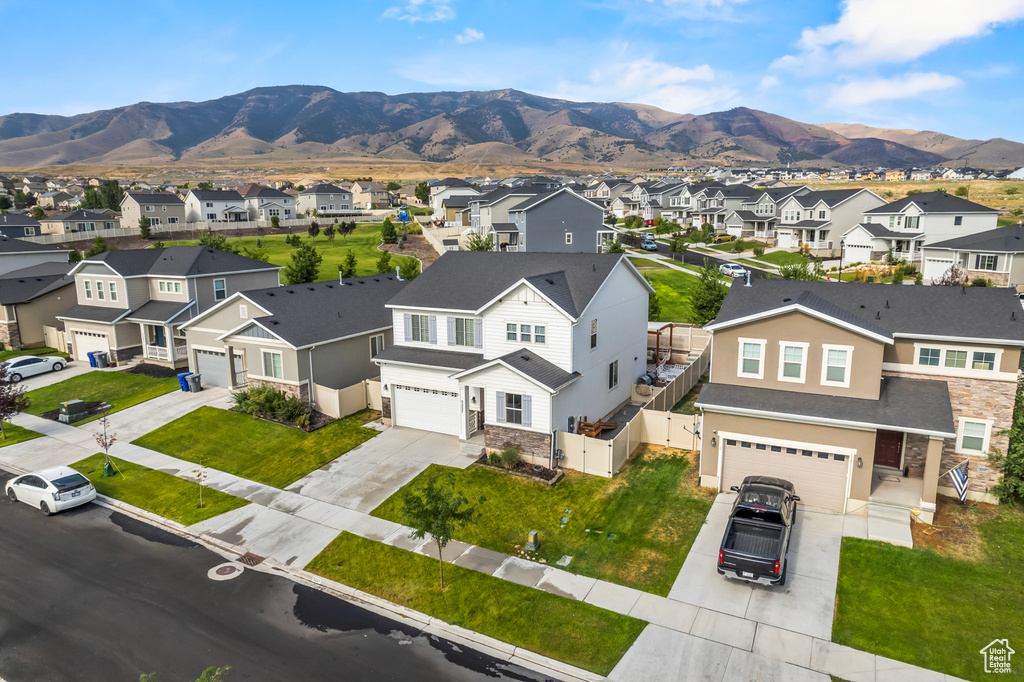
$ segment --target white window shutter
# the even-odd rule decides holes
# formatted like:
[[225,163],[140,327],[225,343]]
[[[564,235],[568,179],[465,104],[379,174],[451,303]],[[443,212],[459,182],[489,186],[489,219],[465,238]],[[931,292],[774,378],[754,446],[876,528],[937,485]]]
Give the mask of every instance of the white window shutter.
[[436,316],[432,315],[429,318],[429,341],[432,345],[437,343],[437,321]]
[[531,418],[532,414],[531,407],[531,396],[527,394],[522,396],[522,425],[529,428],[531,425]]
[[449,316],[447,319],[447,332],[448,336],[447,343],[450,346],[455,345],[456,341],[456,331],[455,327],[456,325],[454,317]]
[[505,396],[504,392],[498,391],[496,393],[496,419],[498,423],[505,423]]
[[406,313],[408,314],[404,314],[404,333],[405,341],[408,342],[412,341],[412,337],[411,314]]
[[481,318],[475,318],[474,321],[474,340],[476,348],[482,348],[483,344],[483,327]]

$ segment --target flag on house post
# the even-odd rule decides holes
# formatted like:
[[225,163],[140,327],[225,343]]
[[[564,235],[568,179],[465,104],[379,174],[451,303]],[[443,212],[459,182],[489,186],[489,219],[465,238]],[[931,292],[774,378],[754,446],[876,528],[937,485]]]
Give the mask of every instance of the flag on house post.
[[952,469],[947,473],[953,481],[954,485],[962,504],[966,504],[967,500],[967,493],[969,469],[970,460],[968,459]]

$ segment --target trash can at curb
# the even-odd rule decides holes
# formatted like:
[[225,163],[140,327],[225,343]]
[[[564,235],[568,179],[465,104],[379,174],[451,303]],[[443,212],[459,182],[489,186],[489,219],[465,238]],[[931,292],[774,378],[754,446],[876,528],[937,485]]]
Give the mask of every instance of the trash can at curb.
[[177,374],[177,378],[182,391],[185,392],[189,391],[187,380],[186,380],[189,375],[191,375],[191,372],[185,372]]
[[197,392],[202,390],[201,381],[201,374],[191,374],[186,377],[186,381],[190,392]]
[[108,353],[104,352],[99,352],[94,355],[97,368],[105,368],[109,367],[109,357]]
[[99,351],[92,351],[87,353],[87,358],[88,356],[90,366],[94,368],[97,367],[96,355]]

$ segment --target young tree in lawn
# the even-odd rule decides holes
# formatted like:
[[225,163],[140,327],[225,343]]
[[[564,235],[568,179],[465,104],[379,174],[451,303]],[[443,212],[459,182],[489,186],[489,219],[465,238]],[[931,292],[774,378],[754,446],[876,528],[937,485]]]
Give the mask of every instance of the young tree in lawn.
[[420,265],[418,261],[414,259],[408,259],[400,265],[399,272],[399,276],[403,279],[410,281],[416,278],[420,273]]
[[701,227],[699,233],[698,241],[705,244],[709,243],[713,239],[715,230],[714,226],[709,223],[704,223]]
[[341,278],[351,278],[356,276],[357,264],[357,260],[352,250],[348,250],[344,259],[339,267]]
[[673,223],[669,221],[662,216],[659,216],[655,221],[654,232],[659,235],[667,234],[673,232],[677,226]]
[[728,291],[726,285],[720,280],[718,270],[706,257],[703,266],[700,270],[700,281],[692,296],[693,322],[699,326],[705,325],[716,317]]
[[816,281],[821,279],[823,274],[819,263],[815,262],[813,264],[809,261],[803,261],[796,264],[783,266],[779,268],[779,274],[781,279],[786,280]]
[[104,453],[105,457],[102,476],[107,477],[113,476],[113,464],[109,455],[109,450],[117,441],[116,434],[108,432],[109,422],[108,417],[104,416],[99,421],[103,431],[95,434],[95,440]]
[[274,229],[279,229],[280,227],[280,220],[279,216],[271,216],[271,227]]
[[0,433],[5,441],[6,435],[4,423],[8,421],[28,408],[31,402],[25,395],[25,387],[10,380],[6,366],[0,364]]
[[960,186],[956,188],[955,192],[955,196],[965,198],[969,196],[969,187],[965,185],[964,186]]
[[390,252],[384,251],[376,262],[376,272],[379,274],[387,273],[391,271],[391,266],[390,264],[391,256]]
[[468,238],[466,244],[466,249],[470,251],[493,251],[493,235],[489,233],[486,238],[482,237],[479,233],[472,233]]
[[239,250],[237,245],[231,242],[222,234],[208,231],[201,234],[199,241],[199,245],[206,247],[223,251],[229,253],[237,254]]
[[309,224],[307,232],[310,238],[316,238],[320,233],[320,227],[318,222],[314,220]]
[[415,191],[415,195],[418,201],[422,203],[427,203],[430,197],[430,185],[425,181],[421,181],[416,186]]
[[[443,476],[432,477],[422,484],[403,490],[402,499],[402,514],[407,524],[414,529],[410,534],[411,538],[422,540],[429,535],[437,548],[439,561],[440,587],[444,590],[443,552],[456,530],[477,521],[480,515],[464,495],[453,491],[453,477],[448,474]],[[479,497],[479,503],[486,502],[485,498]]]
[[142,216],[139,221],[140,237],[146,240],[151,240],[151,224],[150,219],[146,216]]
[[604,253],[619,254],[626,253],[622,245],[621,239],[617,238],[613,241],[607,240],[604,241]]
[[649,321],[659,321],[662,313],[662,309],[657,291],[649,294]]
[[265,247],[257,243],[257,245],[253,247],[243,247],[241,255],[246,257],[263,262],[269,262],[269,252]]
[[384,243],[392,244],[397,242],[397,232],[392,222],[388,216],[384,220],[381,230],[381,236]]
[[291,255],[291,261],[284,271],[285,282],[291,285],[314,282],[317,278],[320,265],[323,259],[312,243],[302,243]]
[[336,234],[336,230],[333,224],[329,224],[323,228],[323,234],[327,239],[329,241],[333,242]]

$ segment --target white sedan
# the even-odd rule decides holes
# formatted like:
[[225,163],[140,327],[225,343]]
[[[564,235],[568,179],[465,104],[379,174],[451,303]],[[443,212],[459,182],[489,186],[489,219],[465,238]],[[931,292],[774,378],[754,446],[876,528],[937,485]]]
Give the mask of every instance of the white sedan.
[[9,380],[15,383],[20,382],[23,378],[52,371],[59,371],[66,366],[67,362],[62,356],[49,356],[45,357],[28,355],[13,357],[0,363],[6,370],[6,375]]
[[720,272],[733,278],[740,277],[744,277],[749,273],[746,269],[739,265],[734,263],[724,263],[718,267]]
[[55,467],[13,478],[6,484],[6,494],[12,502],[21,501],[39,509],[47,516],[60,511],[88,503],[96,498],[95,486],[84,476],[70,467]]

